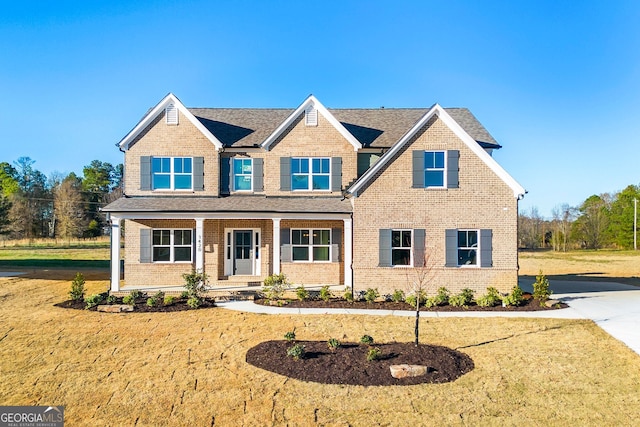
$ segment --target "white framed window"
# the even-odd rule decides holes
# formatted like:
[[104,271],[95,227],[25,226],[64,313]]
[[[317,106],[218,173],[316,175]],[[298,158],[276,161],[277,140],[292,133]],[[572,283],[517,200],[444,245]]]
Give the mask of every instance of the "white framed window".
[[444,188],[446,185],[446,160],[445,151],[425,151],[424,156],[424,188]]
[[412,230],[400,229],[396,230],[394,228],[391,232],[391,266],[409,266],[413,265],[412,254]]
[[189,157],[153,157],[151,160],[152,182],[152,190],[193,190],[193,158]]
[[331,178],[331,158],[291,158],[291,190],[322,191],[329,191],[331,188],[330,184]]
[[457,246],[458,266],[476,266],[478,265],[479,237],[479,230],[458,230],[457,235],[458,241]]
[[291,249],[292,261],[297,262],[331,262],[331,229],[291,229]]
[[247,158],[233,158],[233,191],[253,191],[253,159]]
[[187,263],[191,263],[193,258],[193,230],[189,229],[152,229],[152,261],[157,262],[178,263],[182,262]]

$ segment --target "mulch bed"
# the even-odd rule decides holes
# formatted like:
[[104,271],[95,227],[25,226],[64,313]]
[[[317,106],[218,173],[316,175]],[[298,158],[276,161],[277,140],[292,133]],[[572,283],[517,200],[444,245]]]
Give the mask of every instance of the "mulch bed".
[[[373,361],[367,361],[368,346],[351,343],[345,344],[333,351],[328,348],[327,342],[309,341],[297,341],[297,343],[305,346],[305,357],[299,360],[295,360],[287,355],[287,350],[294,344],[285,340],[263,342],[247,351],[246,360],[249,364],[268,371],[303,381],[330,384],[341,384],[371,386],[408,385],[427,383],[444,383],[453,381],[474,369],[474,363],[468,355],[446,347],[421,344],[416,347],[414,343],[384,343],[371,345],[381,350],[381,358]],[[391,376],[390,366],[399,364],[425,365],[429,367],[428,373],[422,376],[397,379]]]
[[[298,300],[286,300],[282,306],[293,308],[330,308],[353,309],[407,310],[410,311],[415,311],[414,307],[404,302],[380,301],[369,303],[365,301],[358,301],[350,302],[340,298],[333,298],[326,302],[320,299],[315,298],[302,301]],[[519,306],[511,306],[503,307],[500,305],[492,307],[481,307],[474,303],[471,304],[466,307],[459,307],[447,305],[432,307],[420,307],[420,311],[458,312],[473,311],[499,311],[503,312],[522,311],[531,311],[554,310],[569,307],[564,303],[557,304],[552,307],[541,306],[539,300],[533,299],[529,293],[525,293],[523,303]],[[270,305],[269,301],[265,299],[258,299],[253,302],[263,305]]]
[[[158,306],[153,307],[146,304],[146,298],[138,298],[135,303],[133,312],[171,312],[195,310],[187,305],[187,299],[178,298],[170,305],[163,305],[161,301]],[[86,310],[86,303],[82,301],[67,300],[62,302],[54,304],[54,306],[63,308]],[[203,309],[215,307],[214,299],[205,298],[202,303],[197,309]],[[123,304],[122,298],[117,298],[115,304]],[[97,311],[97,307],[93,307],[87,310],[93,311]],[[106,305],[108,303],[104,302],[102,304]]]

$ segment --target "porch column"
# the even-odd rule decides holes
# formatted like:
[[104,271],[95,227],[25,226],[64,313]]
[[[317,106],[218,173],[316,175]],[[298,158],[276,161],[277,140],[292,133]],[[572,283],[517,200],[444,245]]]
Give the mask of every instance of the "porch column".
[[121,269],[120,256],[121,218],[113,216],[111,216],[111,257],[111,279],[110,292],[118,292],[120,284],[120,273]]
[[280,274],[280,247],[281,243],[280,238],[280,218],[273,218],[273,234],[272,261],[273,265],[272,266],[273,274]]
[[196,218],[195,239],[196,244],[195,263],[195,268],[197,272],[202,272],[204,268],[204,261],[203,238],[203,227],[204,219],[200,218]]
[[344,284],[350,288],[354,287],[353,286],[353,272],[352,268],[353,256],[353,241],[352,218],[343,219],[344,223]]

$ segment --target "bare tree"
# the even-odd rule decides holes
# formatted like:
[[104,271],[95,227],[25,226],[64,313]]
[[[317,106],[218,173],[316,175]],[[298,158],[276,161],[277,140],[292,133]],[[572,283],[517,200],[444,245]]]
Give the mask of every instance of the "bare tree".
[[74,176],[70,175],[59,184],[54,190],[54,207],[56,222],[56,235],[62,238],[69,239],[73,237],[78,237],[81,233],[85,219],[83,204],[83,198],[81,192],[81,183],[79,179]]
[[426,298],[428,286],[432,283],[436,273],[435,266],[434,248],[429,248],[425,244],[423,256],[413,260],[415,265],[412,270],[407,272],[408,294],[415,297],[415,323],[414,332],[415,346],[419,346],[419,336],[420,304],[422,299]]

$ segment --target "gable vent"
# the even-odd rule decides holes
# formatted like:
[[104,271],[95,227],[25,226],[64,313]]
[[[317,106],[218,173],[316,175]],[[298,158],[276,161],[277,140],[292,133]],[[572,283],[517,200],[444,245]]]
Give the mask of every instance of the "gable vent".
[[175,105],[175,104],[172,103],[167,106],[165,111],[166,119],[166,123],[170,125],[177,125],[178,123],[178,111]]
[[312,106],[310,106],[306,109],[305,114],[305,125],[308,126],[317,126],[318,122],[318,112],[316,108]]

